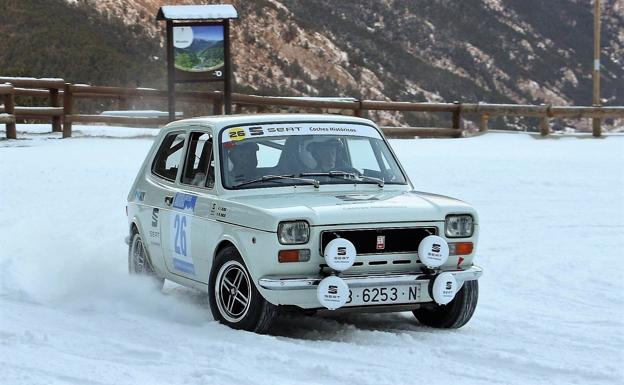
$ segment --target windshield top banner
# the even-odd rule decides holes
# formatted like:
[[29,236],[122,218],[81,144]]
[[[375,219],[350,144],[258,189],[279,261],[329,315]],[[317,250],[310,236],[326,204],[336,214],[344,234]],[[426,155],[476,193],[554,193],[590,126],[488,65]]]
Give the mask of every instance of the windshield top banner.
[[333,136],[355,136],[381,139],[381,136],[377,130],[371,126],[355,124],[331,123],[306,123],[296,124],[287,123],[283,124],[260,124],[256,125],[232,127],[225,130],[222,136],[222,142],[227,142],[238,141],[255,138],[257,139],[265,137],[278,136],[304,135]]

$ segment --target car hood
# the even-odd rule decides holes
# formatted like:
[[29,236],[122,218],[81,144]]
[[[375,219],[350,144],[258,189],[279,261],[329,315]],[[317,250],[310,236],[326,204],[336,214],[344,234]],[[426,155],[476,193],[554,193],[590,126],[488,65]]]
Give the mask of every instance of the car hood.
[[[280,221],[305,219],[313,226],[320,226],[342,224],[379,223],[388,223],[434,221],[443,221],[446,215],[453,213],[463,213],[472,214],[477,221],[476,213],[470,205],[460,200],[440,195],[414,191],[390,191],[386,192],[360,193],[326,192],[310,192],[290,194],[264,195],[248,195],[228,199],[233,206],[230,211],[230,220],[253,227],[270,231],[275,231]],[[253,216],[248,214],[256,209],[266,215]],[[258,218],[256,224],[249,221],[255,222],[254,217]]]

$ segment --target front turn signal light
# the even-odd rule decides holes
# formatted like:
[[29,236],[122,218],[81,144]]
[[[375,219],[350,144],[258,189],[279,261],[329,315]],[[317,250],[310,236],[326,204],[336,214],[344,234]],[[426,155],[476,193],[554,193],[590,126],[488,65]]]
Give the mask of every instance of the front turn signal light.
[[297,262],[306,262],[310,260],[310,249],[296,249],[294,250],[280,250],[278,253],[278,260],[280,263]]
[[450,243],[448,244],[449,248],[449,255],[468,255],[472,253],[474,248],[474,246],[472,242],[458,242],[454,243]]

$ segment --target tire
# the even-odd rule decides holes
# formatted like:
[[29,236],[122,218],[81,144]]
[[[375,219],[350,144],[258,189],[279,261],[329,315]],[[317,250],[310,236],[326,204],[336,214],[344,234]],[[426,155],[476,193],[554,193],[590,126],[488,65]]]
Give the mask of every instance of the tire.
[[210,276],[209,291],[209,300],[212,313],[215,320],[232,328],[263,334],[269,331],[278,313],[278,308],[264,299],[257,289],[238,251],[231,246],[223,249],[217,253]]
[[134,275],[146,276],[150,277],[156,289],[161,290],[164,284],[164,278],[159,277],[155,272],[148,254],[144,246],[143,240],[140,234],[135,229],[132,233],[128,254],[128,266],[129,274]]
[[451,302],[446,305],[438,305],[436,304],[432,307],[422,307],[413,311],[413,314],[420,323],[430,327],[448,329],[456,329],[465,325],[472,317],[476,308],[478,300],[478,280],[465,281],[462,287]]

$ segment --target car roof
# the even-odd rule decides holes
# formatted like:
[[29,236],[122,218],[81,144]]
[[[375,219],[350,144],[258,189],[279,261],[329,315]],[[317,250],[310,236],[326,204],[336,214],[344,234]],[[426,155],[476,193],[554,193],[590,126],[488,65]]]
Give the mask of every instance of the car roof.
[[164,127],[163,130],[172,130],[181,126],[196,125],[205,125],[213,127],[213,129],[218,130],[224,127],[236,125],[272,123],[311,122],[325,122],[362,124],[377,127],[371,120],[350,116],[326,114],[242,114],[238,115],[221,115],[200,117],[181,120],[173,122]]

